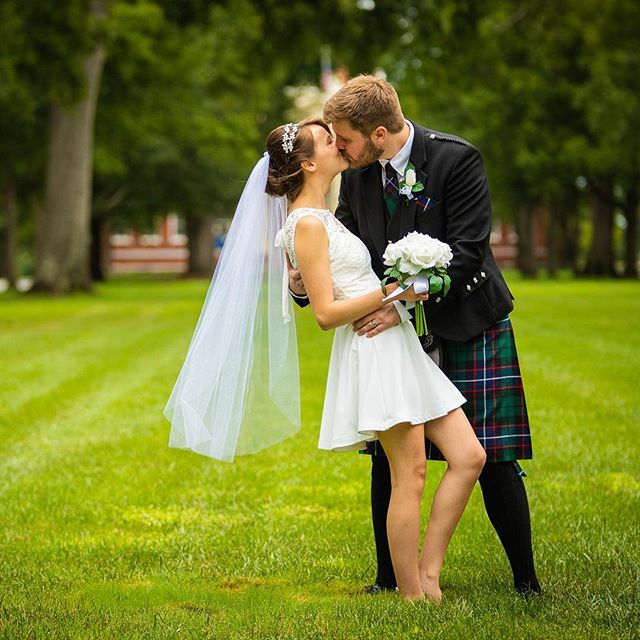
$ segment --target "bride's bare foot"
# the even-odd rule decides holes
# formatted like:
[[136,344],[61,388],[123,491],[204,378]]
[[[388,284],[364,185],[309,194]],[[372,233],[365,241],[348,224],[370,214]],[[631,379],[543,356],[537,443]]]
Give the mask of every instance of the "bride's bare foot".
[[423,600],[425,600],[425,596],[426,595],[421,592],[417,593],[402,593],[401,591],[401,596],[403,600],[408,601],[415,602]]
[[442,592],[439,585],[439,577],[432,578],[425,575],[421,575],[421,582],[423,591],[426,599],[435,603],[440,604],[442,600]]

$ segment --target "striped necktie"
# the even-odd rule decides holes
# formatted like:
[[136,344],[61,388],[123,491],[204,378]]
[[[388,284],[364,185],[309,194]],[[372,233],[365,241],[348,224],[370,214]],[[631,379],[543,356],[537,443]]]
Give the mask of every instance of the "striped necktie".
[[390,162],[385,163],[385,175],[384,198],[387,210],[388,217],[391,218],[395,212],[399,199],[399,186],[398,175],[396,171],[392,166]]

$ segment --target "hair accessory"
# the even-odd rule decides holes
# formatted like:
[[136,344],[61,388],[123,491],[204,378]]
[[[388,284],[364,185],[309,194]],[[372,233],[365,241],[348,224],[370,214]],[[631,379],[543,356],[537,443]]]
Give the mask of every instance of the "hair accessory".
[[282,147],[286,155],[293,150],[293,145],[299,129],[298,125],[294,123],[289,123],[285,125],[283,139],[282,143]]

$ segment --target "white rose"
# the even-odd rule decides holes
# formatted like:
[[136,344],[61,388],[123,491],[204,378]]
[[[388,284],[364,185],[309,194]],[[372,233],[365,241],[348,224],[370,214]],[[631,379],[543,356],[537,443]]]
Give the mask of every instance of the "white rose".
[[409,254],[409,259],[414,263],[420,267],[420,269],[432,268],[435,264],[435,260],[434,256],[429,253],[427,253],[421,248],[415,247]]
[[435,247],[434,256],[434,266],[441,268],[446,268],[452,260],[453,256],[452,252],[448,244],[442,242],[438,242],[438,246]]
[[391,244],[390,242],[387,246],[383,255],[384,264],[388,266],[393,266],[396,262],[401,256],[402,252],[397,243]]
[[416,264],[413,261],[402,258],[399,264],[399,269],[402,273],[406,274],[415,275],[421,271],[422,267]]
[[416,183],[416,174],[414,170],[410,169],[406,171],[405,176],[405,184],[410,187],[413,187]]
[[384,255],[385,264],[391,266],[399,259],[398,267],[401,272],[410,275],[415,275],[424,269],[438,268],[446,268],[453,257],[449,245],[427,235],[415,231],[408,234],[396,243],[388,245]]

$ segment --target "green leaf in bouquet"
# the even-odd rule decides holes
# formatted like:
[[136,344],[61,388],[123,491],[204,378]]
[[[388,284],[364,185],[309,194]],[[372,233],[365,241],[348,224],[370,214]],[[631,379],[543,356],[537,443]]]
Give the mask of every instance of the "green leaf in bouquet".
[[444,287],[443,292],[443,294],[445,297],[448,293],[450,289],[451,285],[451,279],[449,275],[445,273],[442,277],[443,277]]
[[444,281],[443,277],[435,274],[429,277],[429,293],[434,294],[438,293],[442,290],[444,285]]

